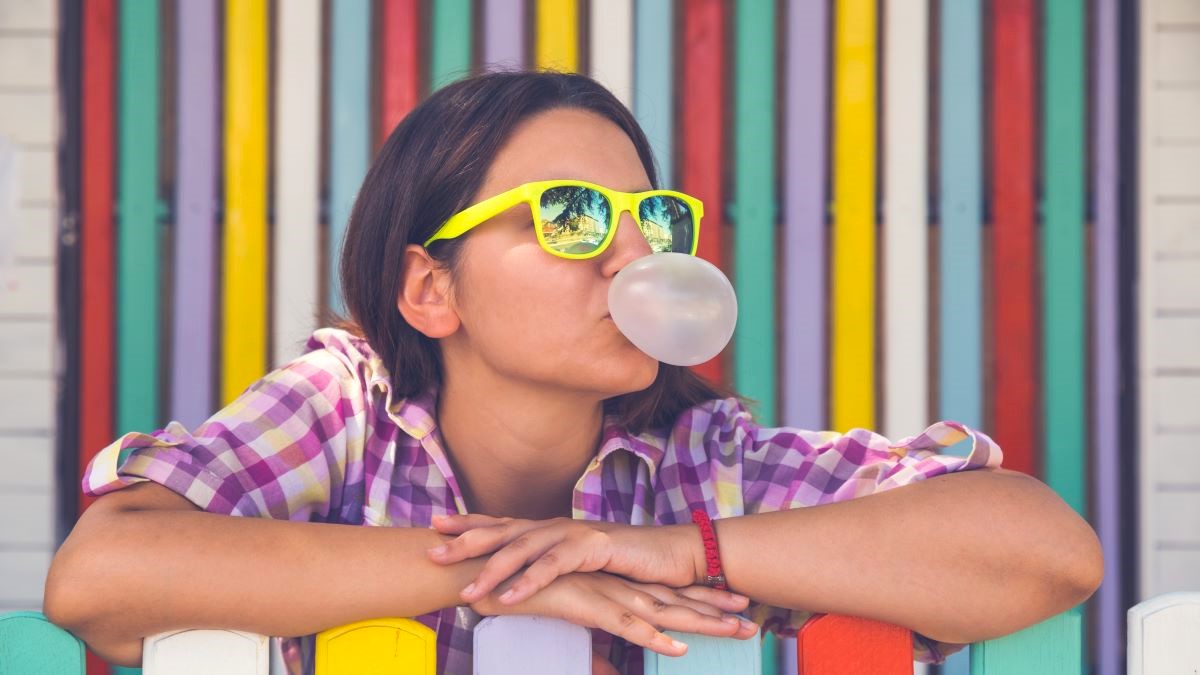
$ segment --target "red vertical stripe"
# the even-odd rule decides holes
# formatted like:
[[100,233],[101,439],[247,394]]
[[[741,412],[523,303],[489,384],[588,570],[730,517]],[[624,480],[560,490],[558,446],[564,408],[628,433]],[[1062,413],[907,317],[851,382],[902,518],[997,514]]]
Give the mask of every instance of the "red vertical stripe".
[[1005,467],[1036,476],[1040,475],[1036,452],[1038,400],[1036,317],[1037,303],[1034,292],[1034,186],[1035,176],[1034,105],[1034,0],[994,0],[992,131],[994,225],[993,229],[994,353],[993,437],[1005,448]]
[[[725,163],[724,152],[725,130],[723,122],[726,86],[724,71],[726,49],[724,3],[719,0],[687,0],[683,8],[682,73],[683,90],[679,94],[679,99],[688,103],[679,107],[682,114],[682,165],[679,172],[681,190],[700,198],[705,207],[697,255],[727,271],[723,245],[725,196],[723,188],[722,173]],[[714,382],[728,383],[728,375],[723,354],[692,368],[696,373]]]
[[[114,248],[114,182],[115,160],[114,136],[115,56],[115,10],[113,0],[93,0],[84,3],[81,153],[82,175],[80,306],[80,436],[80,474],[97,451],[113,440],[113,362],[115,253]],[[83,496],[80,501],[81,512],[94,500]]]
[[[96,452],[113,440],[114,358],[114,316],[115,242],[114,221],[115,123],[114,119],[116,14],[113,0],[90,0],[83,4],[83,66],[82,70],[81,177],[80,270],[79,476]],[[109,673],[107,664],[90,651],[87,655],[87,670],[90,675]],[[81,494],[79,505],[81,513],[95,500]]]
[[377,148],[383,144],[395,127],[411,109],[418,105],[420,94],[420,59],[418,31],[419,11],[417,0],[384,0],[381,7],[380,62],[380,110]]

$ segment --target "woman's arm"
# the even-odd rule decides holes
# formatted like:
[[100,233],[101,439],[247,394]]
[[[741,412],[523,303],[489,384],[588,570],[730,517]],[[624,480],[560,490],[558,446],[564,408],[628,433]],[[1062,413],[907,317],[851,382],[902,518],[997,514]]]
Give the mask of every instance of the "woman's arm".
[[51,621],[74,632],[103,658],[126,666],[140,663],[142,637],[176,627],[222,627],[280,636],[304,635],[369,616],[414,616],[459,603],[458,593],[482,566],[482,560],[447,566],[431,563],[424,550],[448,538],[426,528],[364,527],[225,516],[199,511],[191,502],[162,486],[147,481],[101,497],[83,515],[54,558],[45,586],[44,609]]
[[[775,606],[868,617],[902,625],[942,642],[969,643],[1008,634],[1068,609],[1092,596],[1103,576],[1103,557],[1098,539],[1092,528],[1046,485],[1025,474],[1007,470],[984,469],[945,475],[856,499],[814,507],[714,520],[723,566],[731,590]],[[692,545],[697,578],[704,579],[703,548],[697,535]]]
[[[426,528],[365,527],[226,516],[197,510],[191,502],[155,483],[140,483],[102,497],[86,511],[54,559],[46,584],[44,609],[51,621],[74,632],[102,657],[119,665],[139,665],[143,637],[174,628],[230,628],[277,636],[305,635],[366,617],[413,616],[460,604],[459,593],[482,568],[484,559],[443,566],[430,561],[425,550],[451,538]],[[500,606],[492,593],[471,604],[480,614],[533,613],[600,628],[670,656],[681,652],[662,631],[670,630],[746,639],[758,630],[726,614],[746,609],[748,598],[697,587],[679,589],[632,583],[606,574],[573,575],[533,602]]]

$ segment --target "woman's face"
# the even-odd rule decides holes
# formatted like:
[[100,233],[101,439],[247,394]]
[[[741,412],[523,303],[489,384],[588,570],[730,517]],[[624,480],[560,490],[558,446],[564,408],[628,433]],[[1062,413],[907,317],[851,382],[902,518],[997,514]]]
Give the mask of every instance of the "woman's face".
[[[652,252],[629,212],[621,213],[614,240],[605,253],[587,260],[567,260],[550,254],[539,246],[529,206],[523,203],[474,228],[466,237],[461,262],[451,293],[451,303],[462,323],[454,338],[466,341],[471,355],[501,375],[571,392],[597,393],[601,398],[646,389],[656,378],[659,362],[634,347],[608,317],[608,291],[614,275],[631,261]],[[565,178],[585,180],[620,191],[636,192],[652,188],[632,141],[616,124],[593,112],[571,108],[548,110],[524,121],[500,150],[472,204],[530,181]]]

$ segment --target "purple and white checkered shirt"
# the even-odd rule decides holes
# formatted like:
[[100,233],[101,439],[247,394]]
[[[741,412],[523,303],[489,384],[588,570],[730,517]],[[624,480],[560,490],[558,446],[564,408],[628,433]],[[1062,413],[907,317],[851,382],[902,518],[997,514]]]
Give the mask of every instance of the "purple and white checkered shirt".
[[[434,514],[467,512],[435,419],[436,389],[416,398],[394,400],[385,366],[366,341],[337,328],[321,328],[310,336],[305,354],[264,376],[191,433],[176,420],[150,434],[129,432],[101,450],[89,465],[82,482],[85,493],[98,496],[149,479],[179,493],[205,511],[230,515],[388,527],[429,527]],[[854,429],[845,434],[758,425],[737,398],[707,401],[682,412],[672,428],[632,436],[611,416],[605,419],[602,445],[573,491],[573,518],[640,525],[689,523],[691,510],[702,507],[714,519],[840,502],[952,472],[1001,465],[1002,450],[984,434],[954,422],[940,422],[895,443],[867,429]],[[472,631],[480,616],[462,605],[416,617],[438,635],[438,672],[471,673]],[[812,613],[754,604],[750,616],[780,635],[791,635]],[[623,673],[642,673],[641,652],[597,629],[593,638]],[[283,640],[285,657],[292,672],[312,672],[313,636]],[[914,659],[937,664],[962,647],[914,634]],[[974,445],[966,458],[936,452],[969,437]]]

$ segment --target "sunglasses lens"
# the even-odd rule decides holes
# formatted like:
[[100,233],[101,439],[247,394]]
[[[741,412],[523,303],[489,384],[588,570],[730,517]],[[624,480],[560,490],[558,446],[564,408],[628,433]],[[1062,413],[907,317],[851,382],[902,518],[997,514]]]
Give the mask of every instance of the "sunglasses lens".
[[642,231],[654,252],[678,252],[690,254],[695,230],[693,214],[687,203],[680,198],[668,195],[659,195],[646,198],[639,204],[639,216]]
[[592,189],[580,186],[560,186],[548,188],[542,193],[540,201],[541,220],[539,224],[546,244],[558,252],[572,254],[585,254],[596,250],[606,238],[611,220],[612,206],[604,195]]

